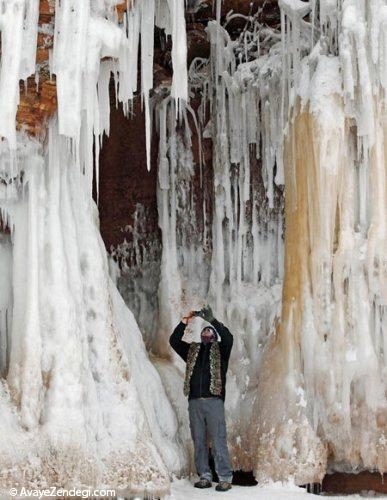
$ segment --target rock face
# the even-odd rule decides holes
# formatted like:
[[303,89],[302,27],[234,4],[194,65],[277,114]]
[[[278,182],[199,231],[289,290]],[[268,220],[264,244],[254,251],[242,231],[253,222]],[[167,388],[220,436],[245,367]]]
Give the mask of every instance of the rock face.
[[52,48],[53,42],[54,6],[54,2],[50,0],[41,0],[39,6],[39,25],[36,60],[37,66],[37,75],[34,77],[29,77],[26,85],[22,81],[20,84],[20,103],[18,108],[17,117],[18,127],[25,129],[31,134],[37,136],[44,135],[47,120],[53,116],[57,107],[55,77],[51,77],[48,66],[49,52]]
[[138,203],[145,208],[147,216],[145,232],[139,236],[140,245],[154,236],[159,242],[156,189],[157,179],[157,141],[155,135],[152,145],[152,159],[150,172],[147,170],[146,159],[145,128],[145,120],[142,111],[140,98],[135,98],[132,117],[127,119],[120,108],[116,109],[114,105],[112,92],[111,128],[109,137],[104,139],[103,147],[101,151],[100,162],[101,168],[99,198],[98,203],[100,214],[100,221],[101,233],[108,250],[121,244],[125,238],[128,242],[132,242],[132,234],[128,229],[134,225],[134,216]]

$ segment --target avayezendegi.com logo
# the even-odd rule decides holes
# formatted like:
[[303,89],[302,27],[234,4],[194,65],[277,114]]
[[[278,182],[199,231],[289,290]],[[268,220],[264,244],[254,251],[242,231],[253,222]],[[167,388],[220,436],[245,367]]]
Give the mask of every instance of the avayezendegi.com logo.
[[36,498],[40,499],[47,498],[91,498],[112,498],[116,497],[116,491],[113,489],[94,489],[71,488],[69,489],[53,487],[41,489],[30,489],[23,487],[19,489],[10,487],[9,494],[12,498]]

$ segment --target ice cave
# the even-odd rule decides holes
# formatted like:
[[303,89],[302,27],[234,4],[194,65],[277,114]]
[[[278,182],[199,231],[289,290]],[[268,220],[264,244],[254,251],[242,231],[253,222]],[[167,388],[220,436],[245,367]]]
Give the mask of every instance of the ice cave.
[[[231,498],[280,498],[275,491],[318,491],[345,493],[368,491],[387,494],[387,99],[387,0],[0,0],[0,491],[7,499],[9,488],[77,487],[116,488],[121,498],[188,498],[182,485],[195,471],[186,397],[183,393],[185,365],[170,347],[169,336],[184,315],[207,304],[233,334],[234,342],[229,363],[225,407],[229,453],[234,475],[254,477],[259,486]],[[200,320],[194,319],[183,334],[187,342],[200,340]]]

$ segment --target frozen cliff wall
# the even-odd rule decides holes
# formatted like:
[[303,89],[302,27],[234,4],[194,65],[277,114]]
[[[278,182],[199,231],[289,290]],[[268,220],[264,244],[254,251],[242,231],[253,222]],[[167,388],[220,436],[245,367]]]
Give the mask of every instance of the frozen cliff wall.
[[[285,271],[281,322],[266,351],[261,371],[255,413],[257,417],[256,468],[259,477],[281,477],[292,474],[298,482],[310,482],[323,477],[326,467],[348,471],[365,469],[386,471],[387,460],[386,437],[387,430],[386,365],[385,359],[387,290],[386,269],[387,255],[386,222],[387,218],[385,141],[386,127],[385,77],[386,59],[386,1],[365,2],[348,0],[341,2],[292,2],[280,1],[282,12],[282,44],[288,49],[283,53],[284,121],[287,125],[284,154],[286,218]],[[273,384],[279,389],[273,394]]]
[[[154,18],[172,38],[176,103],[181,107],[186,98],[186,83],[182,60],[185,56],[185,35],[181,1],[134,3],[127,9],[116,10],[116,1],[75,2],[70,0],[43,5],[48,7],[48,24],[43,24],[38,1],[14,0],[1,4],[1,48],[0,99],[7,105],[1,116],[0,187],[1,227],[8,231],[1,239],[1,268],[8,272],[2,272],[0,330],[1,378],[0,393],[1,433],[0,488],[33,485],[115,487],[129,493],[145,491],[161,494],[168,492],[170,472],[181,473],[186,467],[186,456],[176,437],[177,421],[157,373],[149,360],[136,322],[110,280],[106,252],[99,232],[98,215],[92,196],[93,174],[98,178],[98,162],[94,162],[103,133],[109,130],[109,88],[111,72],[117,85],[118,98],[128,112],[137,84],[137,53],[140,37],[143,47],[153,47]],[[37,66],[36,85],[42,72],[47,80],[47,69],[56,74],[56,99],[49,100],[49,110],[40,91],[20,97],[20,79],[28,86],[28,77],[35,72],[36,41],[40,46],[53,43],[48,65],[44,59],[44,70]],[[153,50],[143,52],[141,65],[143,69],[142,93],[146,110],[153,78]],[[36,139],[16,130],[23,127],[23,118],[36,114],[40,118],[53,116],[48,124],[26,121],[28,131],[36,133]],[[37,31],[47,35],[43,42]]]
[[[320,481],[326,470],[386,470],[386,273],[385,92],[386,78],[385,1],[341,1],[221,2],[191,2],[192,12],[188,16],[189,106],[184,106],[186,78],[181,53],[172,42],[184,38],[175,16],[183,20],[181,3],[150,2],[116,5],[115,1],[61,2],[57,13],[53,2],[41,2],[37,31],[27,20],[37,20],[36,3],[16,0],[2,3],[5,60],[12,62],[10,74],[1,73],[9,100],[2,120],[3,142],[1,170],[1,227],[8,228],[1,240],[0,267],[8,271],[0,289],[1,369],[7,380],[2,382],[2,435],[12,437],[4,444],[4,485],[19,479],[19,475],[52,483],[45,457],[54,457],[57,483],[84,480],[138,489],[149,479],[152,491],[168,489],[168,472],[185,470],[189,438],[184,400],[181,396],[183,366],[171,358],[167,342],[171,327],[185,310],[209,301],[220,319],[230,324],[236,338],[230,369],[227,406],[233,467],[255,470],[260,479],[293,477],[297,483]],[[99,201],[120,217],[121,230],[102,218],[104,240],[123,267],[118,286],[137,317],[149,348],[163,359],[154,361],[163,378],[164,388],[148,360],[135,323],[108,278],[107,264],[96,223],[97,216],[91,200],[93,177],[99,179],[93,148],[97,159],[103,133],[115,133],[101,155],[103,170],[126,155],[124,168],[132,169],[129,178],[117,165],[112,169],[128,205],[115,204],[102,183]],[[66,448],[60,438],[68,435],[59,393],[67,399],[82,446]],[[22,47],[37,35],[37,74],[29,78]],[[63,476],[64,464],[80,460],[91,451],[97,459],[77,477],[74,470]],[[114,422],[130,423],[122,449]],[[39,136],[37,143],[14,131],[16,123]],[[9,42],[11,29],[20,34],[26,22],[28,28],[13,47]],[[50,139],[44,143],[45,121],[60,111],[50,126]],[[130,134],[125,140],[124,116],[134,115]],[[72,360],[68,389],[60,375]],[[146,378],[148,392],[137,390],[139,378]],[[164,391],[168,393],[180,423],[179,429]],[[61,333],[69,340],[60,358]],[[148,50],[139,58],[136,51],[141,42]],[[73,399],[84,395],[82,413]],[[162,418],[155,419],[155,408],[162,405]],[[68,324],[58,324],[59,313],[65,315]],[[141,85],[137,85],[137,61],[140,65]],[[94,252],[84,251],[86,236]],[[68,66],[62,61],[65,54],[73,55]],[[133,142],[128,156],[124,140]],[[35,443],[44,435],[43,448]],[[153,11],[159,28],[152,26]],[[33,383],[28,374],[39,374]],[[52,294],[62,299],[53,304]]]
[[[148,180],[157,183],[153,176],[144,181],[145,173],[133,173],[132,165],[125,163],[132,174],[126,174],[120,169],[117,148],[121,148],[127,132],[134,138],[138,122],[138,107],[134,123],[128,121],[126,133],[122,132],[123,123],[114,131],[102,150],[101,204],[124,219],[120,207],[108,205],[113,182],[110,171],[114,168],[121,177],[116,186],[116,197],[123,191],[127,202],[133,198],[130,181],[137,200],[143,200],[143,206],[137,206],[133,220],[122,226],[124,242],[115,246],[113,254],[121,263],[123,272],[118,281],[121,292],[136,313],[148,346],[157,356],[170,357],[168,337],[184,311],[210,301],[216,310],[217,315],[230,325],[236,335],[235,348],[231,365],[228,405],[230,443],[235,468],[251,469],[251,410],[256,391],[258,371],[262,350],[280,312],[281,283],[283,264],[283,187],[273,179],[274,164],[268,147],[265,153],[268,159],[263,170],[259,144],[260,128],[268,127],[266,115],[261,122],[258,111],[260,104],[257,98],[247,116],[243,116],[243,107],[250,97],[243,101],[236,97],[229,112],[220,108],[226,96],[226,77],[221,88],[216,85],[217,75],[211,76],[211,64],[197,60],[192,67],[191,94],[197,96],[192,102],[193,111],[187,110],[184,115],[184,133],[176,122],[176,109],[168,97],[155,96],[155,126],[159,141],[158,148],[159,165],[153,166],[158,177],[157,186],[150,200]],[[223,159],[219,158],[220,145],[215,127],[224,127],[227,138],[232,137],[234,148],[231,159],[225,150]],[[212,26],[211,43],[205,31],[200,53],[216,52],[216,28]],[[237,57],[231,54],[219,72],[228,71],[234,76]],[[103,231],[108,242],[120,236],[108,226],[102,209]],[[226,49],[226,31],[220,30],[222,45],[218,50],[230,50],[231,45]],[[154,229],[157,219],[161,229],[162,245]],[[259,21],[266,21],[269,8],[259,14]],[[218,117],[221,124],[211,125],[209,116]],[[265,186],[270,186],[271,200],[267,199]],[[241,118],[230,125],[230,117],[236,115]],[[181,378],[177,375],[173,384],[181,386]],[[238,26],[232,29],[234,34],[244,31]],[[200,44],[196,26],[194,43]],[[189,34],[187,51],[193,50]],[[171,368],[161,363],[161,369],[170,372]],[[210,97],[212,103],[210,112],[206,111]],[[177,391],[173,387],[170,392],[173,398]],[[137,149],[128,144],[126,151]],[[235,160],[240,146],[242,155]],[[216,172],[213,154],[217,155]],[[159,207],[155,211],[156,194]],[[247,20],[242,17],[242,29]],[[103,191],[109,188],[109,198]],[[218,186],[214,197],[215,182]],[[247,144],[254,138],[255,144]]]
[[[170,102],[159,104],[157,118],[160,136],[158,196],[160,224],[163,236],[163,259],[153,276],[152,297],[160,282],[158,305],[161,313],[152,317],[144,288],[129,291],[137,302],[140,320],[150,320],[144,329],[148,344],[154,351],[166,355],[169,330],[183,310],[209,300],[220,317],[231,325],[238,337],[232,361],[229,393],[230,441],[235,466],[254,467],[260,478],[293,476],[298,483],[320,481],[327,468],[346,471],[385,470],[386,400],[385,358],[386,326],[386,224],[385,146],[385,2],[280,2],[282,25],[279,31],[270,30],[258,15],[254,20],[241,16],[220,19],[226,30],[206,19],[207,44],[190,70],[191,91],[200,101],[192,104],[201,134],[187,111],[190,132],[175,125]],[[286,195],[285,275],[282,313],[277,295],[269,295],[282,280],[282,184]],[[250,402],[254,401],[253,426],[244,424]],[[245,29],[230,33],[229,24],[238,18]],[[274,330],[277,315],[282,319],[266,348],[267,335]],[[146,218],[138,211],[137,228],[146,227]],[[259,291],[267,291],[266,301],[260,302]],[[119,255],[132,252],[128,244]],[[125,294],[125,275],[119,284]],[[203,155],[197,153],[200,138]],[[233,410],[231,399],[238,402]],[[273,396],[273,386],[280,388]]]

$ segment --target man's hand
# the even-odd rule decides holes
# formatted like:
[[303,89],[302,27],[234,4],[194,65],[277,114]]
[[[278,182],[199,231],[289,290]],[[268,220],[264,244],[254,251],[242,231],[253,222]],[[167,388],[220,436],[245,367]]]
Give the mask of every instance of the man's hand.
[[195,316],[195,311],[190,311],[187,316],[184,316],[181,321],[185,324],[187,325],[191,319]]
[[214,320],[214,316],[212,310],[210,306],[206,305],[200,311],[196,312],[196,315],[201,317],[202,318],[206,321],[210,323]]

